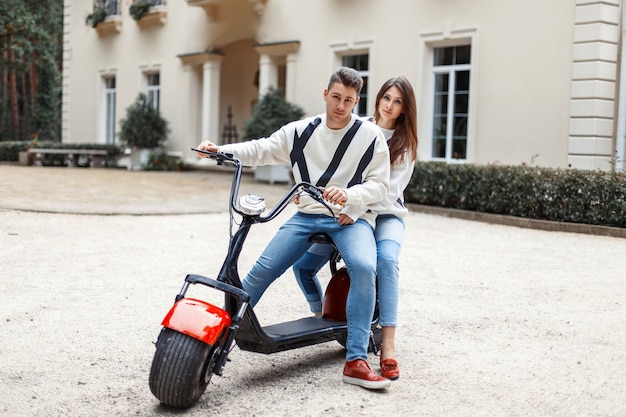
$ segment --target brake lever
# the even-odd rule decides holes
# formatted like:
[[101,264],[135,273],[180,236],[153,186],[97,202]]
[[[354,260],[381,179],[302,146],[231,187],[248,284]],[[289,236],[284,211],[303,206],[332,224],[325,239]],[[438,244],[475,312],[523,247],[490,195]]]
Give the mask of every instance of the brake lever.
[[331,214],[333,218],[337,219],[337,217],[332,209],[323,197],[323,190],[318,187],[311,184],[307,184],[303,186],[303,190],[316,200],[326,207]]
[[319,202],[323,202],[323,191],[318,187],[311,184],[306,184],[302,186],[304,190],[305,191],[315,199]]

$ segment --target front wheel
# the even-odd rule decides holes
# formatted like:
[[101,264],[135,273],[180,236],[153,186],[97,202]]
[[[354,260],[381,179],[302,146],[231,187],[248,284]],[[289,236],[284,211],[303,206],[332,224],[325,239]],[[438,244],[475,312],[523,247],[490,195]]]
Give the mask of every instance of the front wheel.
[[149,386],[154,396],[163,404],[177,408],[187,408],[193,406],[200,398],[208,385],[213,374],[213,369],[215,361],[221,350],[218,343],[212,346],[192,337],[168,328],[163,328],[156,343],[156,349],[149,376]]

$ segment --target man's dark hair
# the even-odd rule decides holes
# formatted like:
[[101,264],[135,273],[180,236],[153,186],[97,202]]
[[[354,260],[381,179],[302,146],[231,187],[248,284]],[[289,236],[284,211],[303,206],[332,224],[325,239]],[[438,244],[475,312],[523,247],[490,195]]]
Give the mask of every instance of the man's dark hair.
[[335,83],[340,83],[347,87],[352,87],[356,89],[357,96],[359,95],[361,90],[363,86],[363,80],[361,76],[355,69],[347,67],[340,67],[331,75],[328,86],[329,91]]

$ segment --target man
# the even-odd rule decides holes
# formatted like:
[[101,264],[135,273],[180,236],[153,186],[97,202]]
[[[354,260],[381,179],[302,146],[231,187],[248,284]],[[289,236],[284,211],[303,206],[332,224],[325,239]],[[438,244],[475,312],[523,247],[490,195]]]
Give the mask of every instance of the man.
[[328,86],[322,94],[327,107],[325,114],[289,123],[268,137],[241,143],[219,146],[207,141],[201,143],[198,148],[216,152],[232,153],[246,165],[254,166],[278,164],[291,161],[295,182],[306,181],[324,188],[323,198],[330,203],[339,220],[335,220],[324,206],[309,196],[302,195],[298,203],[298,212],[283,224],[243,281],[243,288],[251,296],[251,305],[255,305],[269,285],[297,261],[310,247],[308,239],[312,233],[325,232],[333,239],[345,262],[351,281],[346,307],[348,329],[346,362],[343,373],[343,382],[371,389],[382,389],[390,386],[390,381],[374,373],[367,363],[370,326],[374,311],[376,286],[376,245],[373,233],[375,213],[368,212],[359,218],[359,207],[382,201],[387,194],[390,171],[389,154],[384,135],[374,123],[360,120],[352,111],[358,102],[363,80],[355,69],[341,67],[331,75]]

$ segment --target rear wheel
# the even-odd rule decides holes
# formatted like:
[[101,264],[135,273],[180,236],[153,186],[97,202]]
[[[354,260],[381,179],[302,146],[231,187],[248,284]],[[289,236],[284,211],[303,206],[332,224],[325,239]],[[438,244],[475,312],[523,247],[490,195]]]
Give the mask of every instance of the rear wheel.
[[218,344],[212,346],[192,337],[168,328],[163,328],[156,343],[156,350],[151,367],[149,379],[149,385],[154,396],[166,405],[178,408],[187,408],[193,406],[203,394],[210,381],[215,361],[221,350]]

